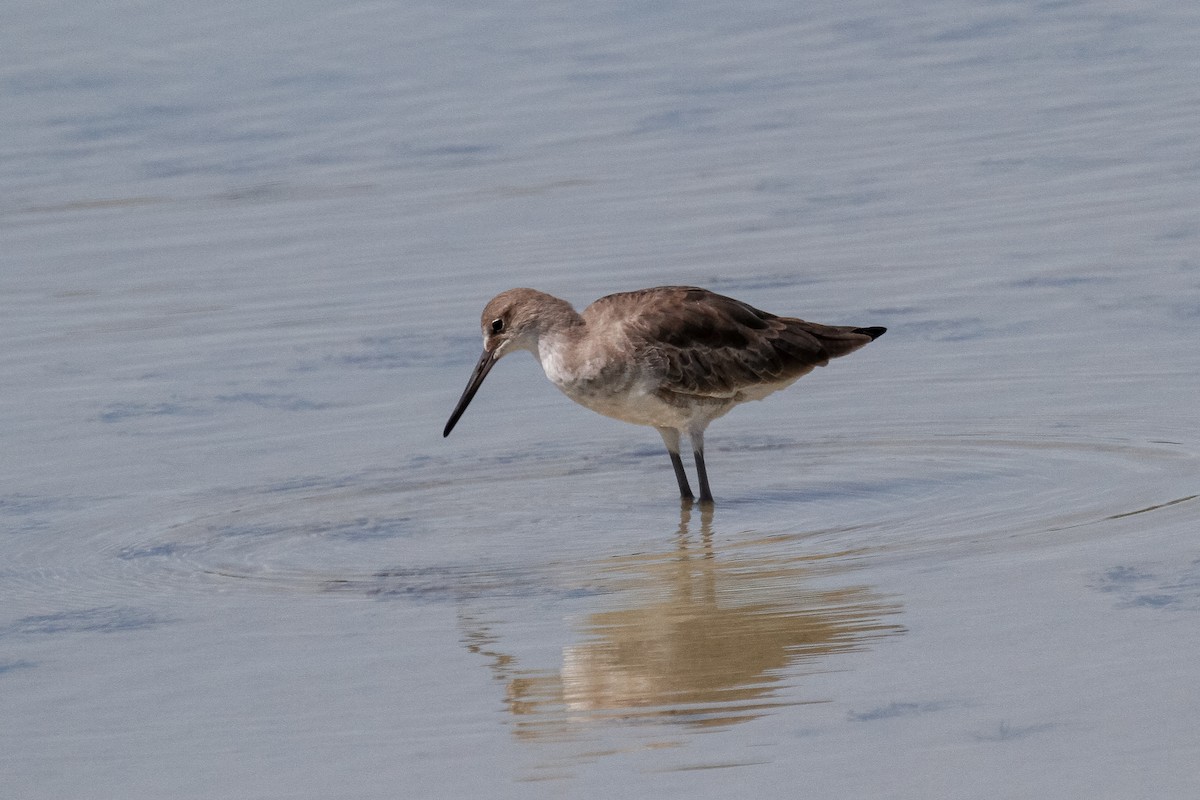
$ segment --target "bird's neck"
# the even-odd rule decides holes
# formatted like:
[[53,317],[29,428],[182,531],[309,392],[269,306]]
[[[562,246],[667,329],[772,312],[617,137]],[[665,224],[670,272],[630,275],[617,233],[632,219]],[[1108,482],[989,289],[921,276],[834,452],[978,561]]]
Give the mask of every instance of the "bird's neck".
[[586,324],[582,316],[565,301],[558,301],[552,308],[543,310],[534,346],[530,348],[541,365],[548,378],[557,385],[561,386],[574,380],[578,365],[579,344],[585,339]]

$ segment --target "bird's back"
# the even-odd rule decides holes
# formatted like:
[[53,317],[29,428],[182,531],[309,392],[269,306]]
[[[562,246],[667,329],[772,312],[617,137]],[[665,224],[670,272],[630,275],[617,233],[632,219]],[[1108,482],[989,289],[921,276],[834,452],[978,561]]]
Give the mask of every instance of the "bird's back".
[[737,300],[696,287],[670,286],[610,295],[593,303],[582,314],[588,324],[607,327],[613,336],[621,336],[644,368],[660,376],[662,392],[737,400],[763,396],[792,382],[818,366],[862,347],[884,332],[884,328],[858,328],[851,326],[829,326],[771,314]]

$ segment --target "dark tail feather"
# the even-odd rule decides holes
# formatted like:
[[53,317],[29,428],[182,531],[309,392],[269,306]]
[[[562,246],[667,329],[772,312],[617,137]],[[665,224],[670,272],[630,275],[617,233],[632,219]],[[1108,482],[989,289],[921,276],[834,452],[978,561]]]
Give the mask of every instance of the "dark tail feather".
[[853,333],[861,334],[869,336],[873,341],[885,333],[887,329],[886,327],[874,326],[876,327],[869,327],[857,328],[853,330]]

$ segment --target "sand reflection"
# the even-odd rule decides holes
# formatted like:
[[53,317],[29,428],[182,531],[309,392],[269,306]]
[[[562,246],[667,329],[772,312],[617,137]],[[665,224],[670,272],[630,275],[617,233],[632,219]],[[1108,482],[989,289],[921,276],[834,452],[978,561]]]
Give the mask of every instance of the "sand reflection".
[[[772,537],[713,547],[712,511],[696,512],[684,507],[674,548],[666,552],[630,556],[596,566],[606,592],[596,602],[619,606],[589,614],[579,627],[579,641],[564,648],[560,670],[524,670],[483,625],[474,624],[468,647],[490,659],[492,669],[505,684],[507,706],[516,719],[518,736],[529,738],[569,737],[581,722],[604,720],[668,721],[700,728],[729,725],[755,718],[775,708],[827,700],[804,695],[798,676],[832,667],[827,657],[860,649],[875,638],[901,633],[902,627],[884,620],[898,611],[898,605],[859,585],[837,585],[852,561],[843,553],[813,555],[794,537]],[[699,531],[691,531],[698,515]]]

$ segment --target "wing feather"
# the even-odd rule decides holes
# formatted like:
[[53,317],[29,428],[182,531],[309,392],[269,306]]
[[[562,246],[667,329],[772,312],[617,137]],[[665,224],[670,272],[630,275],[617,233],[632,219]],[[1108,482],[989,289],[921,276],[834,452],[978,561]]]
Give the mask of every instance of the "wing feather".
[[823,325],[771,314],[737,300],[695,287],[661,287],[603,297],[586,310],[585,318],[605,318],[620,329],[639,361],[661,376],[660,392],[718,398],[734,398],[744,391],[788,383],[839,356],[845,355],[872,341],[883,330]]

